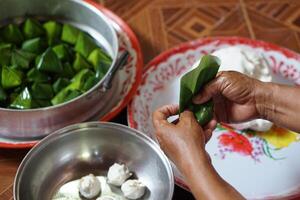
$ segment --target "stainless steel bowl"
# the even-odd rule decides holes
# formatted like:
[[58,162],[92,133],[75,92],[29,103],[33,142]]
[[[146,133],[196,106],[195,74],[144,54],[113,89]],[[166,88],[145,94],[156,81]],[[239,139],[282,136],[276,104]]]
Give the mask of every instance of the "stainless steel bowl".
[[113,82],[111,90],[103,90],[104,84],[110,76],[111,72],[115,71],[114,67],[116,63],[118,54],[118,41],[116,33],[110,24],[108,19],[97,9],[91,5],[81,0],[0,0],[0,24],[4,24],[13,21],[17,22],[23,19],[27,16],[31,16],[39,18],[48,18],[70,23],[86,31],[99,42],[99,43],[110,55],[113,59],[112,66],[105,77],[95,86],[89,91],[77,98],[69,102],[55,106],[44,108],[25,110],[16,110],[0,108],[0,136],[3,137],[21,139],[30,139],[42,137],[58,129],[68,125],[85,121],[89,119],[100,111],[105,106],[112,96],[116,83]]
[[131,171],[135,172],[137,177],[146,184],[148,191],[142,200],[171,200],[173,192],[174,183],[172,171],[169,161],[160,149],[158,145],[145,135],[129,127],[113,123],[90,122],[70,126],[60,130],[48,136],[29,152],[20,165],[14,183],[14,200],[50,200],[53,195],[61,185],[71,180],[77,179],[87,174],[92,173],[99,175],[106,175],[108,168],[115,162],[125,163]]

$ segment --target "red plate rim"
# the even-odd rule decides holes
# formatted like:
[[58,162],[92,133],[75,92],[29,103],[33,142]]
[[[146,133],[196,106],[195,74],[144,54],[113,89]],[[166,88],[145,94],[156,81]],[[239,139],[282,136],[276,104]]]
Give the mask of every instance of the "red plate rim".
[[[144,68],[141,86],[143,85],[146,78],[146,72],[150,70],[154,70],[158,67],[158,63],[160,63],[164,61],[174,54],[183,52],[189,49],[195,49],[200,46],[205,45],[212,42],[218,42],[218,44],[241,44],[248,45],[252,47],[260,47],[266,50],[273,50],[279,52],[289,58],[292,58],[300,62],[300,54],[286,48],[267,42],[259,40],[255,40],[248,38],[233,36],[223,37],[208,37],[186,42],[163,52],[150,61]],[[128,106],[127,117],[128,125],[133,128],[137,128],[137,125],[133,117],[133,113],[132,102]]]
[[[121,104],[112,112],[107,113],[107,114],[100,119],[100,121],[108,121],[115,117],[121,111],[125,108],[135,94],[142,79],[143,58],[141,49],[140,45],[136,36],[129,26],[119,17],[114,13],[100,4],[92,1],[93,0],[85,0],[85,3],[86,2],[100,10],[103,13],[112,20],[118,24],[121,28],[123,30],[127,33],[134,49],[136,50],[137,54],[136,74],[135,81],[130,90],[123,100]],[[22,149],[31,148],[36,145],[39,141],[31,141],[27,142],[14,143],[4,142],[0,142],[0,148],[11,149]]]

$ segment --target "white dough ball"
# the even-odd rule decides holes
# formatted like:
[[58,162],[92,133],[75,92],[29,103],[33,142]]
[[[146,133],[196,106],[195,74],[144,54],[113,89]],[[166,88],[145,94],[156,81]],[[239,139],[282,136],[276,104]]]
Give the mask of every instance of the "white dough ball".
[[101,190],[101,185],[99,180],[92,174],[88,174],[90,175],[85,176],[80,179],[78,187],[79,187],[79,191],[82,196],[88,199],[90,199],[94,198],[98,195],[100,194]]
[[143,196],[145,192],[146,188],[146,187],[141,181],[134,179],[136,180],[129,180],[122,184],[121,189],[125,197],[129,199],[137,199]]
[[108,180],[108,183],[117,186],[121,186],[132,174],[127,167],[123,164],[114,163],[110,168],[109,168],[107,176]]

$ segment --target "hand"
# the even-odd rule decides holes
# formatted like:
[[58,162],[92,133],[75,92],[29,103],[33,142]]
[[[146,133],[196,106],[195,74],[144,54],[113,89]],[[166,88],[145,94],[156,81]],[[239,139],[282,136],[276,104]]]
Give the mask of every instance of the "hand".
[[261,116],[258,101],[261,102],[261,98],[263,83],[255,79],[249,77],[238,72],[230,71],[223,71],[218,73],[216,78],[206,85],[204,88],[192,101],[196,104],[200,104],[205,102],[212,98],[214,103],[215,117],[216,118],[211,121],[215,121],[229,123],[235,123],[247,121],[251,119],[257,118]]
[[178,105],[167,105],[156,110],[153,114],[153,123],[156,130],[156,135],[161,147],[178,168],[184,176],[193,194],[197,200],[204,199],[209,199],[238,200],[243,198],[240,194],[220,177],[215,170],[212,165],[209,157],[205,150],[205,143],[211,138],[212,131],[209,127],[203,130],[196,120],[193,113],[189,111],[185,111],[180,114],[179,122],[176,124],[169,123],[167,120],[168,117],[177,114],[179,109]]
[[211,138],[212,131],[208,126],[204,131],[202,128],[197,122],[195,118],[193,113],[189,111],[185,111],[180,114],[179,122],[176,124],[168,123],[167,118],[178,113],[179,107],[176,105],[168,105],[160,108],[156,110],[153,114],[153,123],[156,130],[156,135],[162,149],[175,164],[179,169],[183,173],[189,169],[185,168],[191,165],[188,165],[196,160],[205,160],[205,162],[209,161],[209,158],[205,150],[205,143]]

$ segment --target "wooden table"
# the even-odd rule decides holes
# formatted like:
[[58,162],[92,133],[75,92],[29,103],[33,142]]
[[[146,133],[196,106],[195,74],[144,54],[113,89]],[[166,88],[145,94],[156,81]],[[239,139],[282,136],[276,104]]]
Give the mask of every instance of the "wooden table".
[[[125,0],[97,0],[120,16],[130,25],[137,35],[142,47],[145,63],[149,62],[150,60],[161,52],[183,42],[207,36],[240,36],[272,42],[291,49],[300,53],[300,0]],[[7,200],[12,199],[12,186],[15,173],[20,162],[28,150],[6,150],[0,149],[0,200]],[[183,200],[193,199],[191,195],[176,187],[174,199]],[[125,123],[126,112],[124,111],[113,121]]]

